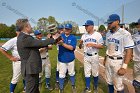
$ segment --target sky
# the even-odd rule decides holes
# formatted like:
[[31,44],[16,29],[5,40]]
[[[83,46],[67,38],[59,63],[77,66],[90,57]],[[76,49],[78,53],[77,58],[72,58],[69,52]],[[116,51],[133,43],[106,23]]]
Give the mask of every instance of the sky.
[[[108,16],[113,13],[116,13],[120,15],[121,18],[121,13],[122,9],[121,8],[122,4],[124,4],[125,10],[124,15],[124,19],[125,23],[128,23],[137,21],[140,16],[140,10],[139,3],[140,5],[140,0],[0,0],[0,23],[4,23],[8,25],[15,24],[15,23],[18,18],[28,17],[32,26],[35,26],[38,19],[42,17],[46,17],[51,16],[55,17],[58,22],[60,23],[70,20],[76,22],[79,26],[84,24],[86,20],[93,20],[96,25],[97,25],[98,22],[97,19],[104,19],[104,21],[106,21]],[[101,25],[104,22],[100,22]],[[96,18],[92,16],[94,16],[95,14]]]

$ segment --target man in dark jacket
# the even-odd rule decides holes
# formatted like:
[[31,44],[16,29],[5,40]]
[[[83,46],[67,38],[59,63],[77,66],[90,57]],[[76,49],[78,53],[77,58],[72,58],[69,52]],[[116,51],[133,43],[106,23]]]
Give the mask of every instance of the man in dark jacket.
[[57,34],[54,35],[53,38],[50,38],[46,40],[38,40],[33,38],[30,34],[31,32],[32,34],[32,29],[30,24],[27,19],[18,19],[16,23],[16,25],[21,32],[18,37],[17,40],[17,47],[19,54],[21,58],[21,72],[26,82],[26,93],[39,93],[39,73],[41,72],[42,68],[42,63],[39,51],[39,48],[48,46],[49,44],[53,44],[57,37],[58,39],[59,35]]

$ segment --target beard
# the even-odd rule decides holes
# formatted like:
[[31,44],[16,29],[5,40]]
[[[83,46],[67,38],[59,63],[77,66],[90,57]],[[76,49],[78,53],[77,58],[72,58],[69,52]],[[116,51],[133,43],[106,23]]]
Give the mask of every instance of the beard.
[[111,28],[110,26],[110,30],[114,31],[115,29],[116,31],[116,26],[112,26]]

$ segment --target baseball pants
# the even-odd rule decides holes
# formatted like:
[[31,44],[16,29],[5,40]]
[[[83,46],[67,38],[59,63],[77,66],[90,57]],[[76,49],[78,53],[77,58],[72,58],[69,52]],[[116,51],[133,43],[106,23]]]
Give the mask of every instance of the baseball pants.
[[122,91],[124,88],[123,81],[122,83],[123,77],[124,76],[119,76],[117,73],[118,71],[121,67],[123,63],[123,59],[116,60],[112,59],[111,59],[108,57],[107,57],[105,66],[105,70],[106,80],[109,85],[114,85],[114,89],[118,91]]

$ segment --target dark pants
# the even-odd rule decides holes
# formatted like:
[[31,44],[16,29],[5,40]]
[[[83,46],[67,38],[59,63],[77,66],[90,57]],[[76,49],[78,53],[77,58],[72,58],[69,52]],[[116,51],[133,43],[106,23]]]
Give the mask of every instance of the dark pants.
[[26,86],[26,93],[40,93],[39,90],[39,74],[28,74],[25,76]]

